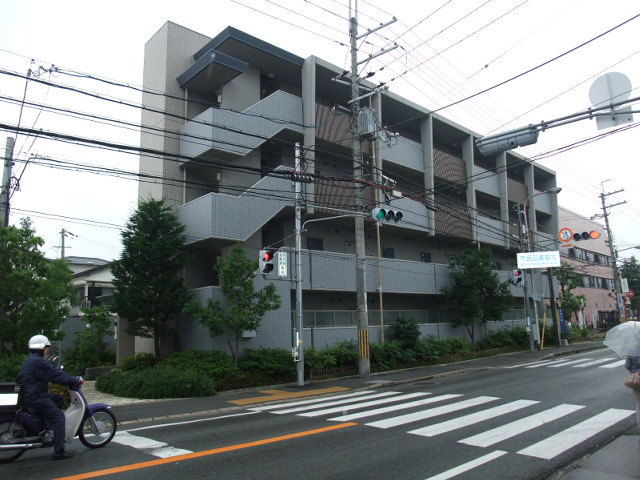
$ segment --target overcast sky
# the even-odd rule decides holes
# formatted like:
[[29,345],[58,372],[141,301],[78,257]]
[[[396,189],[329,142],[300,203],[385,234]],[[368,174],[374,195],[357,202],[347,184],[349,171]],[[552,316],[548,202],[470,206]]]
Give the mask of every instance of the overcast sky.
[[[314,55],[344,67],[348,50],[331,39],[347,42],[347,0],[246,0],[125,2],[114,0],[97,8],[86,2],[21,1],[3,3],[0,27],[0,69],[26,74],[28,68],[55,66],[135,85],[142,84],[144,43],[168,20],[212,37],[230,25],[303,57]],[[380,33],[390,40],[414,27],[398,41],[409,54],[399,50],[369,64],[371,71],[395,60],[371,80],[385,81],[406,70],[412,70],[390,84],[391,90],[430,109],[441,107],[500,82],[556,56],[640,13],[638,0],[450,0],[395,1],[359,1],[360,23],[369,28],[395,15],[400,21]],[[483,135],[559,117],[590,107],[589,86],[601,73],[617,71],[630,77],[632,97],[640,95],[639,18],[537,71],[439,113]],[[39,235],[43,236],[48,257],[60,256],[60,231],[64,228],[77,236],[67,239],[67,254],[111,259],[120,256],[120,237],[117,228],[83,224],[49,214],[123,225],[137,203],[137,182],[129,179],[58,170],[30,164],[22,176],[19,189],[12,198],[11,223],[16,224],[22,216],[30,216]],[[627,204],[613,209],[611,223],[619,248],[640,244],[640,165],[637,158],[640,129],[633,128],[540,161],[557,172],[561,205],[588,217],[600,212],[600,182],[607,179],[605,191],[626,189],[622,194],[609,197],[609,203],[626,200]],[[35,140],[18,135],[15,154],[19,161],[34,155],[126,170],[137,170],[139,157],[39,138]],[[139,132],[25,107],[20,125],[139,146]],[[25,101],[115,118],[139,124],[140,110],[29,82]],[[538,144],[517,150],[526,156],[536,155],[601,133],[590,120],[541,133]],[[133,91],[67,75],[42,73],[40,78],[139,104],[141,95]],[[24,92],[25,81],[0,74],[0,96],[21,100]],[[20,108],[4,99],[0,100],[0,123],[17,124]],[[386,43],[386,39],[371,35],[370,40],[378,46],[363,44],[363,56]],[[19,176],[25,164],[17,162],[13,175]],[[0,132],[0,143],[3,153],[6,132]],[[239,4],[243,3],[265,13],[254,11]],[[279,18],[303,28],[282,23]]]

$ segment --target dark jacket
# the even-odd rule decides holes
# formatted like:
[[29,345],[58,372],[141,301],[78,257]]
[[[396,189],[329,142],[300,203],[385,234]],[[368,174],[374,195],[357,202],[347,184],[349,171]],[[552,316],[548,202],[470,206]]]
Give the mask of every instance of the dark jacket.
[[18,382],[22,387],[23,401],[26,405],[39,398],[48,397],[48,384],[52,383],[65,386],[74,386],[78,384],[79,378],[71,376],[46,360],[41,356],[31,352],[21,368],[18,378]]
[[625,367],[629,372],[634,373],[639,372],[640,370],[640,356],[636,356],[628,355],[625,362]]

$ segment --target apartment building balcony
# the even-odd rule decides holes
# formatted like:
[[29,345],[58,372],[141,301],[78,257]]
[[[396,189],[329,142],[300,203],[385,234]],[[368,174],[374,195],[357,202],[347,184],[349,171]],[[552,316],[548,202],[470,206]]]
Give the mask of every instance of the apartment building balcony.
[[507,240],[503,222],[499,220],[480,215],[479,214],[477,220],[478,228],[477,226],[478,240],[481,243],[485,243],[495,245],[505,246]]
[[424,171],[424,162],[422,152],[422,147],[421,143],[413,141],[405,137],[399,136],[393,139],[390,146],[382,146],[381,151],[382,159],[395,164],[418,171]]
[[496,197],[500,196],[499,177],[496,173],[474,164],[473,170],[474,180],[476,190]]
[[[396,259],[381,258],[382,276],[382,290],[386,293],[436,295],[441,293],[441,289],[452,285],[450,270],[446,264],[420,262]],[[355,273],[355,255],[335,252],[323,251],[303,250],[302,256],[303,288],[309,290],[341,291],[354,292],[356,288]],[[369,291],[375,291],[377,283],[377,257],[366,257],[367,287]],[[508,271],[497,271],[501,281],[511,279],[512,272]],[[511,285],[510,290],[512,295],[522,297],[522,289]]]
[[[534,202],[535,200],[535,209],[548,215],[554,215],[553,202],[553,196],[549,194],[542,194],[536,196]],[[542,192],[538,190],[534,190],[534,194],[539,194]]]
[[235,156],[244,156],[264,143],[268,139],[273,137],[285,130],[302,133],[302,99],[279,89],[240,113],[213,107],[206,110],[182,126],[180,130],[180,154],[193,158],[197,157],[211,150]]

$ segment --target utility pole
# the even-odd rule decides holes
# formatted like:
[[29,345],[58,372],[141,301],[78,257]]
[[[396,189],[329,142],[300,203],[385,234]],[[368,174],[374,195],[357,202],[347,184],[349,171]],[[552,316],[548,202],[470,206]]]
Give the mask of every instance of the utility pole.
[[[356,278],[358,326],[359,368],[359,376],[364,377],[370,376],[370,349],[368,323],[365,258],[364,217],[358,216],[354,219],[355,227],[356,267]],[[354,176],[357,183],[355,190],[355,210],[359,213],[363,213],[364,185],[361,180],[363,175],[361,147],[358,124],[359,102],[358,75],[357,42],[358,30],[356,16],[351,16],[350,22],[351,84],[351,130],[353,137],[353,160]]]
[[[524,269],[523,282],[523,288],[524,304],[525,316],[529,333],[529,348],[531,352],[535,350],[533,338],[533,326],[531,322],[531,318],[529,301],[528,290],[528,283],[526,271]],[[522,252],[529,249],[524,245],[528,245],[526,236],[528,233],[525,228],[522,219],[523,211],[518,203],[517,208],[518,227],[519,235],[519,251]]]
[[[381,247],[380,222],[375,222],[376,232],[377,254],[377,276],[379,303],[380,327],[380,339],[381,343],[385,343],[384,318],[383,289],[382,284]],[[371,145],[372,157],[372,166],[374,173],[374,177],[376,184],[380,185],[383,181],[382,170],[382,160],[380,152],[380,139],[378,134]],[[377,92],[372,98],[371,106],[381,121],[381,93]],[[382,204],[382,192],[378,187],[375,191],[377,205]]]
[[9,225],[9,209],[11,182],[13,159],[13,153],[15,141],[13,137],[7,137],[4,160],[4,168],[3,172],[2,185],[0,189],[0,207],[2,212],[3,224],[5,228]]
[[68,236],[77,236],[63,228],[60,232],[61,238],[61,245],[56,247],[61,249],[61,259],[64,259],[66,255],[65,256],[65,251],[67,247],[65,245],[65,238]]
[[552,312],[554,339],[557,346],[561,346],[561,337],[560,322],[558,316],[558,312],[554,288],[553,275],[552,267],[547,268],[547,276],[549,288],[550,307]]
[[619,315],[619,320],[622,321],[625,317],[625,312],[622,294],[622,289],[619,271],[617,263],[617,251],[615,250],[613,237],[610,226],[608,217],[609,215],[609,209],[627,203],[626,200],[614,204],[608,205],[606,203],[606,197],[625,191],[622,189],[606,193],[604,191],[603,181],[601,184],[602,192],[600,195],[605,226],[607,232],[610,252],[612,259],[614,275],[614,288],[616,295],[616,302]]
[[297,141],[295,144],[295,170],[297,174],[294,176],[295,180],[295,243],[296,271],[295,275],[296,283],[296,332],[295,339],[298,355],[296,366],[296,377],[298,386],[305,386],[304,373],[304,359],[303,336],[303,319],[302,276],[301,243],[301,198],[302,184],[300,180],[301,166],[300,145]]

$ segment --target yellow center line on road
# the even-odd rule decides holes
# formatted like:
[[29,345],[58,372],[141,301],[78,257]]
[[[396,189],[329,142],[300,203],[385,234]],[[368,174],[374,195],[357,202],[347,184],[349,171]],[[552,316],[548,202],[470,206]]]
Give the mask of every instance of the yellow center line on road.
[[299,432],[235,445],[208,450],[152,460],[106,469],[63,477],[60,477],[53,480],[82,480],[131,471],[171,463],[213,455],[257,446],[264,445],[307,436],[313,435],[357,425],[359,423],[351,422],[347,422],[316,429]]
[[262,396],[235,400],[228,402],[238,405],[248,405],[258,403],[294,398],[341,392],[350,389],[343,387],[330,387],[325,388],[303,391],[268,390],[260,391],[260,393],[267,394]]

